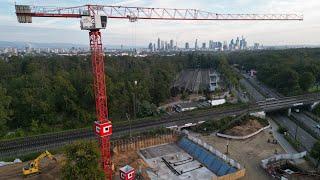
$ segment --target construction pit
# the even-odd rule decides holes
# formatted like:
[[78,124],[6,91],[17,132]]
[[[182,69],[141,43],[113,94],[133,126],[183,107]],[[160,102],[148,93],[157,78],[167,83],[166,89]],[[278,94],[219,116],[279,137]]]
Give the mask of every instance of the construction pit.
[[[125,165],[129,165],[135,169],[136,173],[136,179],[157,179],[176,180],[180,179],[209,180],[228,180],[237,179],[245,175],[245,169],[238,163],[199,139],[198,139],[189,135],[173,132],[165,133],[166,134],[147,136],[139,136],[131,138],[123,139],[112,142],[113,152],[112,157],[112,161],[114,165],[114,174],[113,179],[120,179],[119,173],[119,169]],[[61,165],[63,164],[64,156],[62,155],[54,155],[58,158],[58,162],[52,162],[48,160],[43,160],[42,165],[42,173],[28,178],[29,179],[61,179]],[[0,179],[23,179],[21,169],[29,162],[25,162],[6,166],[0,168]]]
[[176,144],[172,143],[171,144],[167,144],[151,147],[144,149],[140,150],[140,154],[144,159],[147,164],[155,171],[149,171],[148,176],[152,179],[210,179],[214,174],[208,169],[202,165],[202,164],[180,148]]
[[119,169],[127,164],[136,169],[136,173],[139,179],[157,179],[174,180],[178,179],[211,180],[238,179],[245,175],[245,169],[238,163],[199,139],[186,134],[176,133],[170,133],[172,134],[158,135],[155,137],[140,137],[129,140],[124,140],[115,144],[113,151],[114,151],[113,161],[116,165],[115,170],[116,175],[114,179],[119,179]]

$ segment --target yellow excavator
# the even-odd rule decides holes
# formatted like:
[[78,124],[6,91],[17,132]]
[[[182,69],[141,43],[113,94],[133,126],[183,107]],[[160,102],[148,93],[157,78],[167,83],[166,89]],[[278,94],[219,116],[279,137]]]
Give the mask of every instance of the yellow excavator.
[[34,174],[38,174],[41,173],[40,166],[39,167],[40,163],[40,162],[43,158],[47,157],[52,160],[57,161],[55,157],[48,151],[46,151],[41,154],[35,159],[26,166],[23,169],[23,175],[26,176]]

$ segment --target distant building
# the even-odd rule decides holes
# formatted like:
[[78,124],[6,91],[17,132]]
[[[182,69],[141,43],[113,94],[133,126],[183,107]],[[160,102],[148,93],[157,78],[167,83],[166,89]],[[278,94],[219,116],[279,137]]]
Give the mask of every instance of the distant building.
[[220,80],[218,73],[214,71],[210,71],[209,76],[209,82],[210,80],[209,85],[209,91],[212,92],[216,90],[219,86],[218,84]]
[[187,41],[185,44],[185,49],[189,49],[189,43]]
[[258,43],[254,43],[254,47],[252,47],[256,50],[260,48],[260,44]]
[[174,46],[174,41],[172,40],[170,40],[170,45],[169,49],[172,50],[173,50]]
[[150,52],[153,52],[153,44],[151,43],[150,42],[148,48]]
[[206,49],[206,43],[202,43],[202,49]]
[[160,44],[161,42],[159,37],[158,39],[157,46],[157,50],[160,51],[160,47],[161,49]]
[[199,49],[198,48],[198,39],[196,39],[195,44],[195,50]]

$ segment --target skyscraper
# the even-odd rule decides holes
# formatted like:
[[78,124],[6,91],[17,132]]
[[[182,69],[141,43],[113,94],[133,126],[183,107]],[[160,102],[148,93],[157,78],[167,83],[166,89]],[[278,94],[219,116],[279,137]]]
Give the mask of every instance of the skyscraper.
[[174,41],[172,40],[170,40],[170,48],[168,49],[173,50],[174,45]]
[[162,42],[161,40],[161,46],[160,50],[164,50],[165,45],[163,40]]
[[187,41],[185,44],[185,49],[189,49],[189,43]]
[[195,50],[199,49],[198,48],[198,39],[196,39],[195,44]]
[[206,49],[206,43],[202,43],[202,49]]
[[153,50],[153,45],[150,41],[148,48],[151,53]]
[[157,47],[157,49],[159,52],[161,47],[160,46],[160,38],[158,38]]

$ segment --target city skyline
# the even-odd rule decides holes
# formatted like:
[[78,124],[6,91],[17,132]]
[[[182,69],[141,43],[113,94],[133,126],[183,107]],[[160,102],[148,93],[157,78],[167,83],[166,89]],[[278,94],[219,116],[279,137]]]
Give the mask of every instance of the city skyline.
[[[197,38],[200,43],[205,39],[214,39],[217,41],[223,41],[231,38],[235,34],[242,34],[246,37],[250,38],[253,42],[260,42],[266,45],[320,45],[320,37],[314,35],[320,33],[320,26],[317,22],[320,17],[316,10],[320,8],[320,2],[316,0],[311,0],[306,3],[301,0],[294,0],[290,1],[286,0],[271,1],[259,0],[245,0],[215,1],[202,0],[196,1],[187,0],[182,3],[178,3],[172,0],[155,0],[151,1],[141,0],[113,0],[106,3],[101,0],[80,1],[76,0],[71,0],[67,2],[62,2],[58,0],[39,1],[33,0],[21,0],[16,3],[56,6],[54,5],[67,6],[81,5],[89,3],[96,4],[122,5],[131,6],[162,7],[185,8],[193,8],[220,13],[303,13],[305,17],[304,21],[300,22],[296,21],[284,22],[222,22],[218,21],[214,22],[198,22],[156,21],[140,20],[136,23],[130,23],[126,20],[109,20],[107,30],[103,32],[103,40],[106,45],[116,45],[125,44],[129,46],[144,46],[154,37],[163,37],[165,40],[173,37],[174,42],[190,42]],[[4,41],[27,41],[39,42],[68,43],[87,44],[88,39],[86,31],[81,31],[79,27],[79,20],[72,19],[66,20],[43,18],[39,18],[32,24],[18,24],[14,12],[14,1],[10,0],[3,0],[2,3],[0,17],[0,26],[5,28],[0,28],[0,39]],[[178,44],[181,48],[184,43]]]
[[[196,39],[192,42],[186,42],[185,41],[184,46],[178,46],[178,43],[181,44],[181,42],[177,42],[172,39],[168,40],[164,40],[159,37],[158,38],[156,42],[151,41],[148,45],[147,49],[151,52],[164,51],[170,51],[183,50],[181,49],[188,50],[193,50],[191,49],[198,50],[214,50],[218,51],[235,50],[247,50],[250,46],[248,42],[244,36],[238,36],[235,38],[230,39],[232,40],[223,41],[207,40],[201,41],[201,42]],[[251,47],[253,47],[253,49],[258,49],[262,46],[264,46],[257,42],[253,42]]]

